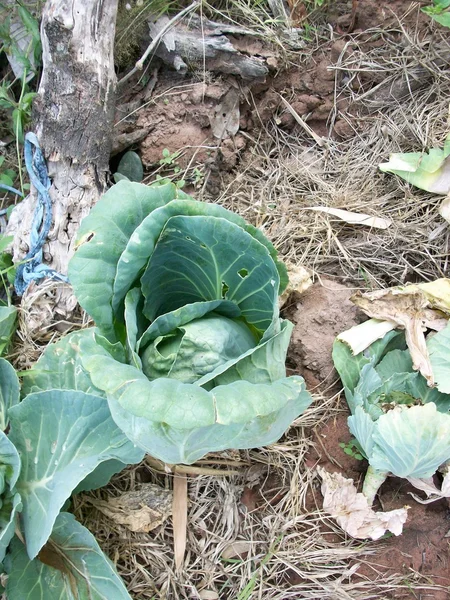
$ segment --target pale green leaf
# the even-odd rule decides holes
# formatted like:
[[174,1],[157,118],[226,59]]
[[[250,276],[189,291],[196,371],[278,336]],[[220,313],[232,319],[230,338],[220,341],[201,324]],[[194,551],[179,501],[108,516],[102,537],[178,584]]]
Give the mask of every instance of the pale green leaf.
[[21,464],[18,452],[13,444],[3,432],[0,432],[0,495],[1,499],[0,506],[0,563],[2,562],[9,544],[14,534],[16,523],[16,516],[22,507],[19,494],[17,494],[15,488],[20,472]]
[[19,402],[20,398],[20,390],[19,381],[15,370],[9,362],[4,359],[0,358],[0,430],[4,432],[7,428],[9,423],[9,419],[7,415],[8,410]]
[[77,485],[102,462],[113,459],[126,463],[135,463],[141,460],[142,454],[117,427],[112,419],[105,399],[78,391],[62,390],[51,390],[28,395],[20,404],[10,409],[11,430],[10,439],[17,449],[21,458],[22,468],[16,487],[21,496],[23,504],[22,519],[29,557],[34,558],[48,539],[57,515],[65,502]]
[[8,579],[6,591],[8,600],[132,600],[111,562],[102,552],[93,535],[80,524],[76,522],[73,515],[61,512],[57,518],[50,538],[40,555],[41,560],[30,560],[23,544],[16,537],[12,542],[11,551],[5,562]]
[[106,391],[114,420],[131,440],[146,451],[166,462],[193,462],[209,451],[216,451],[226,448],[249,448],[273,442],[284,432],[292,421],[304,411],[312,400],[306,391],[301,377],[284,378],[271,384],[254,384],[244,381],[239,381],[207,391],[194,384],[185,384],[172,379],[161,378],[150,382],[140,371],[128,365],[122,365],[104,355],[85,357],[84,364],[90,373],[94,384]]
[[424,478],[431,477],[440,465],[450,459],[450,415],[438,412],[434,403],[429,403],[423,406],[398,406],[381,416],[378,420],[373,434],[374,446],[369,462],[377,470],[390,472],[399,477],[411,477]]
[[235,381],[243,380],[253,383],[271,383],[284,378],[286,373],[285,361],[293,326],[289,321],[280,319],[280,328],[279,332],[255,346],[235,359],[228,361],[197,381],[197,385],[211,384],[215,387],[219,385],[226,385]]
[[362,352],[354,356],[348,345],[338,339],[334,342],[332,354],[335,367],[346,390],[346,398],[349,391],[353,395],[353,393],[359,381],[363,367],[370,362],[375,366],[389,352],[396,349],[404,350],[406,346],[404,333],[397,331],[388,331],[383,338],[374,342]]
[[9,345],[16,328],[17,316],[17,309],[13,306],[0,306],[0,355],[4,353],[5,350]]
[[140,338],[142,333],[139,329],[139,320],[142,315],[142,308],[141,306],[143,299],[141,292],[139,288],[134,288],[129,291],[125,299],[125,313],[124,313],[126,329],[126,345],[128,358],[128,362],[138,369],[142,370],[142,362],[139,355],[136,351],[138,338]]
[[375,368],[380,377],[385,381],[395,374],[402,373],[412,373],[413,371],[412,359],[409,350],[393,350],[383,357],[383,358]]
[[10,543],[14,536],[19,514],[22,509],[22,505],[19,493],[8,492],[2,496],[2,504],[0,510],[0,563],[2,563],[6,555]]
[[430,15],[432,19],[441,25],[445,27],[450,28],[450,12],[445,12],[441,14],[436,14]]
[[427,345],[428,350],[433,373],[438,390],[443,393],[450,394],[450,321],[446,328],[429,338]]
[[83,340],[87,348],[92,347],[97,349],[97,340],[96,335],[99,331],[94,328],[89,328],[76,331],[59,339],[58,342],[48,345],[39,359],[31,369],[24,374],[22,389],[22,396],[24,397],[31,393],[53,389],[73,390],[86,392],[86,393],[103,397],[105,396],[104,392],[93,385],[88,373],[83,368],[80,355],[80,345]]
[[[280,407],[274,406],[274,412],[260,416],[253,415],[248,421],[228,424],[215,423],[208,426],[198,425],[190,429],[172,427],[163,422],[158,422],[134,415],[129,409],[124,409],[114,396],[110,396],[109,403],[113,417],[118,424],[134,442],[150,454],[169,464],[192,464],[209,452],[224,450],[230,448],[244,449],[268,445],[278,440],[293,422],[310,404],[312,399],[302,383],[301,378],[292,378],[292,383],[287,379],[272,388],[273,394],[277,396],[278,404],[285,403]],[[226,404],[229,399],[235,414],[238,401],[234,394],[247,393],[248,388],[233,385],[224,386],[224,393],[220,401]],[[246,407],[248,411],[250,402],[258,403],[262,386],[254,386],[255,395],[248,398]],[[262,394],[265,401],[274,399],[268,391]],[[283,399],[282,394],[286,394]],[[242,413],[238,410],[241,417]]]
[[[213,314],[209,314],[200,319],[196,319],[180,327],[175,331],[176,335],[161,337],[151,343],[142,355],[144,373],[151,379],[159,377],[168,377],[188,383],[194,383],[203,376],[211,373],[220,366],[237,359],[249,350],[255,347],[257,341],[247,326],[241,321],[237,321]],[[170,356],[169,361],[165,359]]]
[[372,419],[359,405],[355,410],[354,414],[348,418],[348,424],[350,432],[356,439],[364,454],[365,458],[370,458],[373,450],[373,435],[375,427],[374,421]]
[[202,317],[213,311],[219,314],[230,318],[239,317],[241,313],[239,307],[234,303],[227,300],[217,300],[208,302],[199,302],[191,304],[187,304],[175,310],[165,314],[155,319],[143,334],[137,345],[137,350],[144,349],[147,345],[158,337],[167,335],[179,327],[191,321]]
[[421,189],[438,194],[447,194],[450,190],[450,158],[444,150],[433,148],[427,153],[421,153],[391,154],[389,162],[378,165],[381,171],[391,173],[397,175],[409,183]]

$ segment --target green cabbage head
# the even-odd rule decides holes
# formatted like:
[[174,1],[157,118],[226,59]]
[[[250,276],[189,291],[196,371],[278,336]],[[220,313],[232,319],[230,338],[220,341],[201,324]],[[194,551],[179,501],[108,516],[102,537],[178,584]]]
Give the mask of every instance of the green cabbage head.
[[92,335],[77,336],[76,345],[78,374],[74,379],[89,377],[93,387],[106,396],[113,419],[136,446],[168,463],[192,463],[210,451],[261,446],[276,441],[312,401],[300,376],[286,377],[285,359],[293,324],[279,318],[278,295],[287,284],[286,271],[271,244],[262,233],[239,216],[217,205],[195,201],[172,184],[149,186],[121,181],[104,195],[81,225],[74,255],[69,266],[69,277],[79,303],[94,319],[96,327]]
[[[388,332],[383,338],[376,341],[359,354],[353,355],[351,349],[340,339],[335,340],[333,350],[333,360],[344,386],[345,395],[352,414],[348,419],[349,429],[357,441],[361,451],[370,464],[362,492],[372,501],[379,486],[389,474],[402,478],[425,479],[431,478],[442,464],[450,464],[450,390],[449,382],[450,366],[450,323],[445,329],[427,338],[427,347],[435,376],[438,381],[437,387],[429,387],[425,378],[413,368],[413,361],[405,340],[405,332],[397,330]],[[362,331],[367,322],[352,329]]]

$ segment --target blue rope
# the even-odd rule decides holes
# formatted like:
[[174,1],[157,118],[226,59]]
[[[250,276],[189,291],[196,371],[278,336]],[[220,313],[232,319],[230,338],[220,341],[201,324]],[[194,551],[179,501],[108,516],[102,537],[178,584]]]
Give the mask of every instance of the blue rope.
[[69,278],[58,273],[47,265],[42,264],[43,253],[42,249],[50,229],[52,218],[52,205],[49,191],[51,184],[45,162],[36,134],[30,132],[26,134],[24,150],[25,156],[25,162],[29,177],[38,194],[37,202],[30,235],[30,250],[21,263],[17,268],[14,285],[16,293],[21,297],[31,281],[38,281],[46,277],[60,281],[67,282]]
[[[0,190],[5,190],[5,191],[13,193],[18,196],[23,197],[23,193],[16,189],[12,187],[5,184],[0,183]],[[0,228],[0,234],[3,234],[3,229],[7,228],[6,227],[6,221],[4,218],[2,223],[1,221]],[[5,208],[0,210],[0,218],[4,216],[8,213],[9,208]]]
[[22,197],[23,197],[23,193],[13,187],[9,186],[5,184],[0,183],[0,189],[13,193]]

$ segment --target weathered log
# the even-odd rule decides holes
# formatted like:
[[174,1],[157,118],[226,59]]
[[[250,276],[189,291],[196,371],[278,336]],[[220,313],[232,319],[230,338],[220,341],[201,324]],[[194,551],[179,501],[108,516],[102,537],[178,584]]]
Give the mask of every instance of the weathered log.
[[[247,56],[236,49],[226,34],[239,35],[248,35],[253,33],[239,27],[225,25],[202,19],[193,14],[189,19],[177,24],[165,34],[155,51],[155,55],[180,72],[186,72],[193,69],[205,69],[209,71],[237,75],[247,80],[252,79],[264,80],[269,71],[264,59],[256,56]],[[155,38],[168,23],[168,17],[163,16],[155,22],[149,22],[151,38]]]
[[[80,222],[106,188],[115,101],[116,76],[114,71],[113,54],[114,34],[118,0],[47,0],[43,8],[41,31],[43,50],[43,72],[37,96],[34,103],[34,123],[36,132],[46,159],[52,184],[50,193],[53,203],[53,220],[48,242],[44,247],[44,259],[53,269],[66,274],[68,262],[73,252],[74,238]],[[13,248],[15,261],[20,260],[28,250],[29,237],[36,199],[33,189],[29,197],[13,210],[7,232],[15,236]],[[58,310],[64,314],[64,302],[60,299]]]

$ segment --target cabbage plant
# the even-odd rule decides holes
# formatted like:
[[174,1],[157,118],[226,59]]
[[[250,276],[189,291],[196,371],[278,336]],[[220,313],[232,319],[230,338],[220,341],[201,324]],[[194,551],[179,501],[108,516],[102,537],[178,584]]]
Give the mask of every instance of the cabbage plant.
[[26,383],[30,392],[50,386],[73,390],[79,387],[105,397],[115,423],[138,448],[168,463],[192,463],[210,451],[255,447],[275,442],[312,401],[302,378],[297,376],[286,377],[285,359],[293,325],[279,316],[278,295],[287,285],[286,270],[272,245],[261,232],[239,216],[217,205],[195,201],[172,184],[149,186],[121,181],[104,195],[81,224],[74,254],[69,267],[69,277],[79,303],[95,321],[95,327],[66,337],[57,344],[49,346]]
[[[394,329],[354,356],[349,346],[338,338],[334,343],[333,360],[344,386],[345,395],[352,414],[348,420],[349,427],[369,465],[362,491],[371,505],[379,488],[389,474],[408,479],[420,489],[424,489],[424,482],[431,486],[431,478],[441,466],[445,469],[450,457],[450,324],[427,339],[426,344],[436,384],[432,388],[424,376],[414,368],[410,351],[407,347],[404,332]],[[375,328],[379,324],[371,321],[353,328],[352,337],[357,338],[358,330],[367,331],[367,325],[373,324]]]

